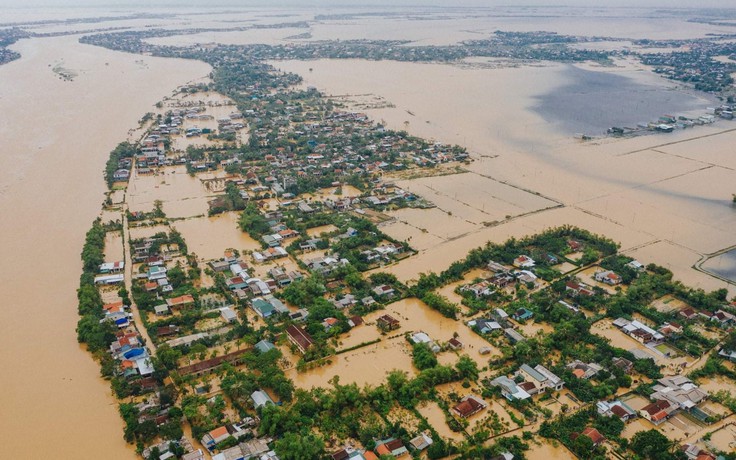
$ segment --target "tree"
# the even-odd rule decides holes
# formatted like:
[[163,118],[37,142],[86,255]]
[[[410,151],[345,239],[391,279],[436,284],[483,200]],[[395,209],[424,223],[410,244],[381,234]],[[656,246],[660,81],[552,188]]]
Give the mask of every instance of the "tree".
[[675,458],[670,451],[673,445],[672,441],[654,429],[650,429],[652,430],[639,432],[635,434],[631,442],[630,447],[633,452],[645,459],[652,460],[667,460]]
[[168,369],[172,370],[178,368],[178,361],[181,357],[181,351],[176,348],[172,348],[168,345],[164,344],[158,348],[156,353],[158,358],[163,365]]
[[463,378],[475,381],[478,378],[479,372],[476,362],[466,355],[461,356],[456,364],[456,368],[460,376]]
[[275,445],[275,450],[281,460],[309,460],[321,458],[325,455],[324,450],[324,442],[321,437],[312,434],[302,435],[298,433],[290,432],[284,435]]
[[416,367],[420,370],[431,368],[437,366],[438,362],[436,357],[434,353],[427,344],[423,343],[416,343],[413,347],[413,362]]

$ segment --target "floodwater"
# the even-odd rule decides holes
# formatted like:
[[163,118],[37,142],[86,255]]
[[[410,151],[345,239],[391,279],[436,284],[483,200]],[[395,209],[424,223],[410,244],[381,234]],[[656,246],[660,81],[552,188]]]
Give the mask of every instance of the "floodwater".
[[238,226],[239,212],[228,212],[212,217],[201,217],[176,221],[171,225],[182,234],[187,244],[188,251],[197,255],[200,259],[207,260],[221,258],[225,250],[230,248],[238,250],[242,253],[248,250],[259,250],[262,246],[246,233],[242,232]]
[[736,249],[724,253],[706,261],[702,266],[703,269],[720,277],[728,279],[736,283]]
[[688,92],[674,84],[671,88],[661,88],[644,84],[621,74],[589,70],[570,65],[563,72],[569,83],[538,98],[538,104],[534,109],[549,122],[567,134],[582,133],[590,135],[604,135],[609,127],[635,127],[638,122],[656,121],[662,114],[679,113],[701,110],[701,114],[710,105],[716,104],[716,98]]
[[[0,298],[4,299],[0,314],[0,362],[4,371],[0,387],[0,442],[7,458],[62,458],[97,459],[101,451],[107,459],[133,458],[135,453],[122,439],[122,423],[107,382],[99,378],[99,365],[77,344],[75,329],[77,319],[76,296],[81,265],[79,257],[86,230],[99,212],[105,188],[101,174],[109,151],[125,138],[129,128],[137,126],[137,119],[174,88],[208,72],[208,66],[202,63],[127,55],[77,43],[77,36],[24,40],[13,46],[24,57],[0,68],[0,109],[3,114],[0,131],[4,146],[0,161],[0,212],[7,217],[0,220]],[[61,81],[50,69],[59,60],[79,75],[72,81]]]
[[524,454],[531,460],[569,460],[577,458],[561,444],[556,442],[553,444],[548,441],[543,440],[538,444],[532,445],[529,450]]

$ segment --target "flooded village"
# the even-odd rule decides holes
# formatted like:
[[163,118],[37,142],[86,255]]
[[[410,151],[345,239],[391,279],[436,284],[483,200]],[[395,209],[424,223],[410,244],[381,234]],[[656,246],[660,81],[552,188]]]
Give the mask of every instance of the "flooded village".
[[[719,77],[668,106],[671,95],[658,93],[661,118],[634,129],[614,128],[606,135],[572,137],[578,122],[604,130],[611,118],[579,118],[590,99],[565,114],[544,111],[543,94],[510,88],[517,77],[531,88],[543,80],[569,98],[576,79],[592,78],[587,85],[630,79],[631,92],[663,91],[657,71],[642,75],[643,64],[595,48],[604,41],[539,32],[495,33],[489,39],[442,45],[329,40],[301,45],[281,43],[307,40],[326,23],[369,19],[371,15],[308,16],[268,16],[259,27],[217,32],[266,37],[276,45],[203,45],[189,35],[207,36],[210,31],[137,28],[169,19],[125,17],[130,29],[64,37],[88,53],[105,53],[103,58],[66,56],[46,74],[70,98],[89,72],[105,72],[112,55],[128,56],[125,68],[143,86],[152,65],[162,74],[196,65],[187,78],[141,95],[140,113],[116,120],[115,137],[105,138],[106,158],[86,166],[108,190],[91,197],[89,218],[102,197],[101,211],[82,235],[80,276],[68,318],[77,319],[75,354],[99,365],[98,386],[109,385],[112,396],[93,401],[109,410],[97,422],[108,427],[109,412],[120,415],[111,438],[121,441],[106,454],[105,437],[79,449],[79,458],[222,460],[442,458],[475,459],[731,459],[736,455],[736,295],[733,273],[733,173],[730,83]],[[5,58],[12,67],[44,52],[15,29]],[[26,177],[0,175],[0,201]],[[475,58],[514,60],[524,64],[489,70]],[[397,76],[416,83],[413,92],[389,84]],[[75,269],[62,268],[76,284],[80,264],[73,246]],[[485,78],[495,78],[496,89],[480,96]],[[627,75],[599,80],[585,71]],[[675,43],[636,42],[636,46],[675,47]],[[729,50],[702,44],[713,57]],[[447,91],[427,97],[433,85],[446,85]],[[469,144],[466,132],[487,133]],[[685,81],[683,68],[666,76]],[[468,60],[461,67],[446,64],[456,58]],[[59,79],[60,65],[74,77]],[[185,46],[167,44],[184,36]],[[676,45],[697,47],[689,38]]]

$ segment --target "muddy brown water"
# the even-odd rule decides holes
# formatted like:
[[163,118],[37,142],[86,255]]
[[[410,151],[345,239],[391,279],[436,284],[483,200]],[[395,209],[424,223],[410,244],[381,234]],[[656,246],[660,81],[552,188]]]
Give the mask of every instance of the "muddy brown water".
[[[3,114],[0,131],[4,146],[0,159],[0,272],[3,281],[0,285],[0,364],[3,370],[0,380],[0,442],[7,458],[65,458],[98,459],[103,451],[106,459],[134,458],[135,453],[122,439],[122,423],[107,382],[99,378],[99,365],[77,344],[75,329],[77,317],[75,292],[81,270],[79,255],[86,230],[99,212],[105,188],[101,173],[110,150],[127,136],[128,129],[136,126],[139,118],[174,88],[208,72],[207,65],[193,61],[167,60],[123,54],[81,44],[73,37],[23,40],[12,47],[22,53],[22,59],[0,67],[0,109]],[[73,81],[61,81],[51,68],[62,58],[65,66],[79,74]],[[119,258],[120,252],[111,252],[110,257]]]

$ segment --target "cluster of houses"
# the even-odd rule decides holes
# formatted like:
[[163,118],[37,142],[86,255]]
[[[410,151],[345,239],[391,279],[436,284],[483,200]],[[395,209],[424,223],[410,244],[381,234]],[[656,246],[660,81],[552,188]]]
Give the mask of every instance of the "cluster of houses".
[[360,450],[350,446],[341,449],[330,455],[333,460],[377,460],[386,456],[390,456],[393,458],[402,458],[420,454],[426,449],[430,447],[434,442],[429,431],[420,432],[420,434],[408,441],[408,446],[400,439],[391,437],[375,441],[375,448],[372,450]]
[[[487,318],[477,318],[467,322],[467,326],[481,334],[491,334],[497,331],[502,331],[503,335],[513,344],[526,340],[526,338],[516,329],[514,324],[509,319],[509,315],[501,308],[495,308]],[[511,316],[516,322],[523,322],[533,318],[533,312],[526,308],[518,308]]]
[[[614,320],[613,325],[618,328],[623,332],[641,343],[647,345],[655,345],[661,343],[665,338],[665,334],[650,327],[637,320],[629,320],[621,317]],[[666,326],[677,328],[677,327],[670,324]],[[678,332],[682,332],[681,326]]]
[[653,402],[640,410],[640,415],[657,426],[675,414],[680,411],[687,411],[688,413],[697,417],[704,412],[697,410],[697,406],[708,397],[707,393],[703,391],[689,379],[683,376],[675,376],[660,378],[653,387],[654,392],[649,396]]
[[[238,423],[224,425],[208,432],[201,438],[201,443],[211,454],[212,460],[278,460],[278,456],[269,446],[273,439],[259,437],[256,429],[259,422],[258,418],[247,417]],[[219,445],[232,439],[239,441],[236,445],[223,449],[218,449]]]
[[470,292],[477,298],[487,297],[499,290],[513,287],[517,283],[530,284],[537,288],[538,284],[538,278],[532,270],[535,265],[535,261],[530,257],[522,255],[514,260],[514,265],[517,269],[511,269],[494,261],[488,262],[487,267],[492,273],[491,276],[472,284],[466,285],[459,289],[463,292]]
[[547,391],[560,391],[564,386],[564,381],[551,371],[544,366],[540,364],[533,367],[527,364],[522,364],[514,375],[513,379],[506,376],[500,376],[494,379],[490,382],[492,386],[499,387],[503,396],[510,401],[517,400],[525,400],[537,394],[544,393]]

